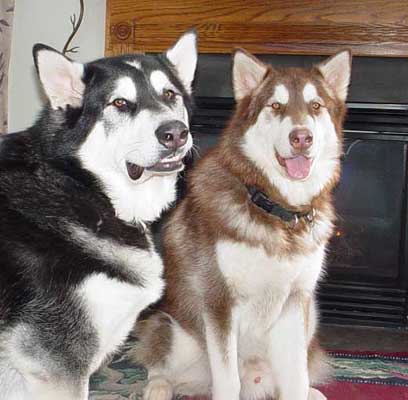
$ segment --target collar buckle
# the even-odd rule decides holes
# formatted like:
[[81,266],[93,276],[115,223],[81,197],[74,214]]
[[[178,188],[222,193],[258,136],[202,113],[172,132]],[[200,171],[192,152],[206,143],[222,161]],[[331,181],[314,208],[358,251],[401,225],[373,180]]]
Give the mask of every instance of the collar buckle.
[[293,229],[297,226],[299,222],[299,218],[297,214],[294,214],[292,219],[291,220],[287,222],[287,226],[291,229]]
[[309,224],[313,224],[315,219],[316,213],[316,212],[315,208],[312,208],[310,212],[306,214],[305,219],[306,217],[306,219]]

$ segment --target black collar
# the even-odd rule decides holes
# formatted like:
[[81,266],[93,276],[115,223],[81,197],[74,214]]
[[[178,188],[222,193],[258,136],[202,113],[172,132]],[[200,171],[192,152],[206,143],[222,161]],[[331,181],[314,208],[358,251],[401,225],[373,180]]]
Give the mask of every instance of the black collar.
[[266,194],[258,189],[252,185],[245,185],[250,195],[251,201],[257,206],[262,209],[269,214],[273,215],[278,217],[292,226],[296,226],[300,219],[304,219],[307,223],[312,224],[314,220],[315,210],[312,208],[310,212],[304,213],[291,211],[283,207],[277,203],[268,198]]

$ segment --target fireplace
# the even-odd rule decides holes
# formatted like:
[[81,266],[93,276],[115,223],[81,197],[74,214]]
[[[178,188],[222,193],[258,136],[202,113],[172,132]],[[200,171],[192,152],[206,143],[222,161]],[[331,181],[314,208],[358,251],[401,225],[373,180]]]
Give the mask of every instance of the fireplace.
[[[379,104],[355,102],[348,104],[349,110],[345,126],[343,169],[341,181],[335,191],[336,208],[339,216],[327,260],[327,275],[320,286],[318,295],[323,322],[407,328],[408,258],[408,226],[407,222],[408,190],[407,164],[408,156],[408,105],[396,104]],[[202,153],[215,144],[233,108],[232,98],[199,97],[192,128],[196,143]]]

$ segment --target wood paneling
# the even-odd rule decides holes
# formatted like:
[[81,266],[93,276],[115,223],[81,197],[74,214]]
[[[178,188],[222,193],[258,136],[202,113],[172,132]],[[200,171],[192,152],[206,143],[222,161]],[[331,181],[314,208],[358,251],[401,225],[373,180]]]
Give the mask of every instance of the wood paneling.
[[408,57],[408,0],[319,0],[228,0],[224,1],[174,0],[107,0],[106,54],[111,55],[129,52],[159,52],[167,48],[187,29],[195,27],[199,35],[199,51],[203,53],[230,53],[234,47],[240,46],[254,53],[279,54],[330,54],[344,47],[351,48],[355,55],[374,56],[393,56]]

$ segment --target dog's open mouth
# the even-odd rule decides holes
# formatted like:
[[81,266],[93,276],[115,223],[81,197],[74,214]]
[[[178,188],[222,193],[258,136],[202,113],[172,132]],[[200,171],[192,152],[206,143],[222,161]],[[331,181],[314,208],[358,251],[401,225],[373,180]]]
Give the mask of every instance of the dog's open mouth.
[[138,180],[142,175],[144,171],[144,167],[139,166],[136,164],[126,161],[126,166],[129,178],[133,180]]
[[164,174],[168,173],[172,173],[180,171],[184,168],[184,164],[182,160],[184,155],[175,155],[173,154],[160,160],[160,161],[149,167],[142,167],[136,164],[126,161],[126,165],[128,176],[134,181],[139,179],[142,175],[145,170],[147,171]]
[[184,167],[183,160],[182,162],[183,156],[182,154],[175,155],[173,154],[171,155],[166,157],[162,159],[151,167],[145,169],[149,171],[162,173],[171,172],[181,171]]
[[289,177],[296,180],[301,180],[305,179],[309,176],[313,160],[312,158],[309,158],[303,155],[298,155],[294,157],[286,158],[281,157],[277,152],[276,156],[279,163],[286,171]]

